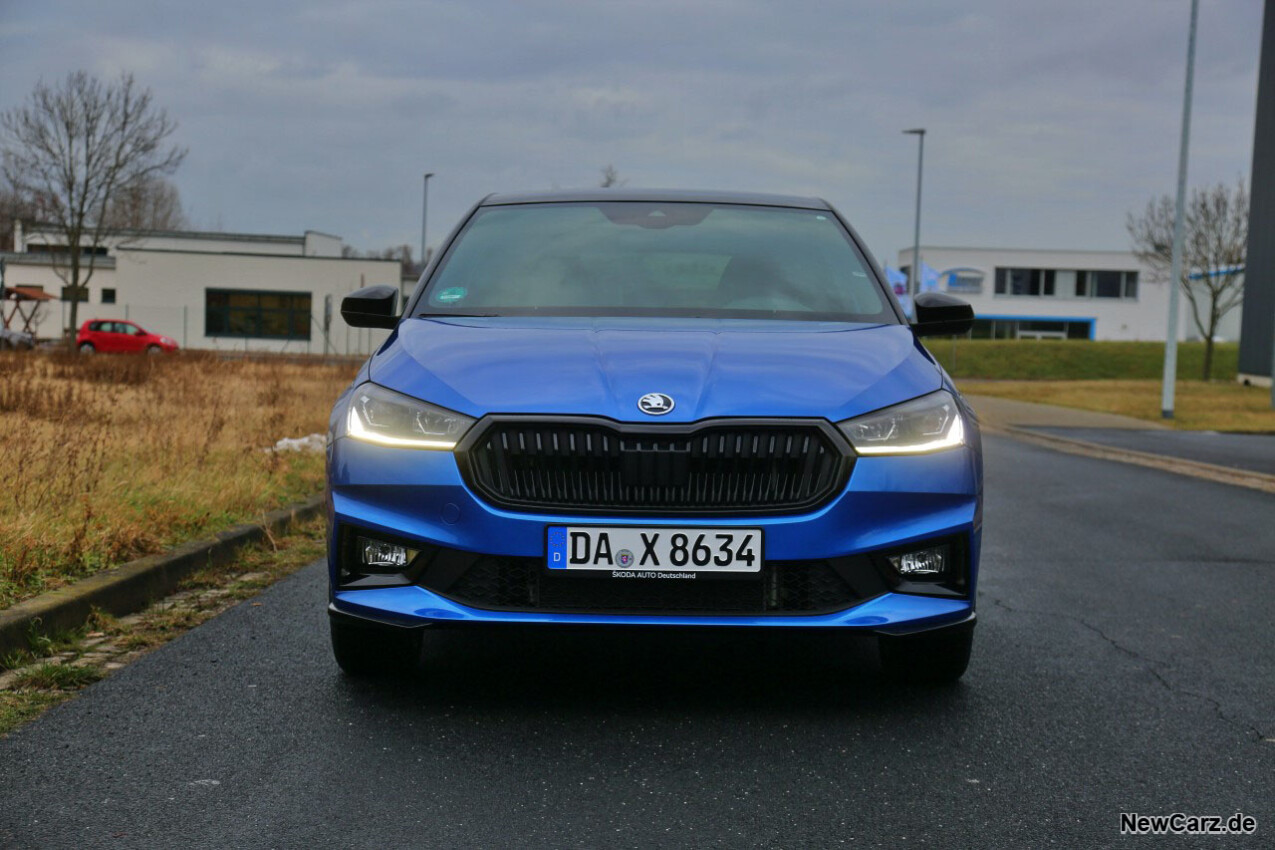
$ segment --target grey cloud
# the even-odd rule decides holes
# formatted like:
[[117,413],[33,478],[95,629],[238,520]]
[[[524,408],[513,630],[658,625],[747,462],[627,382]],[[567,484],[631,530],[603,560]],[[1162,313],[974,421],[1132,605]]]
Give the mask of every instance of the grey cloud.
[[[262,4],[237,0],[206,7],[118,0],[108,5],[8,2],[0,6],[0,43],[8,71],[0,80],[0,109],[20,101],[38,76],[57,77],[79,65],[104,74],[131,67],[180,122],[191,155],[176,179],[197,220],[248,230],[329,229],[367,247],[418,240],[420,174],[430,169],[432,242],[479,197],[491,191],[591,184],[610,162],[635,186],[686,185],[820,194],[844,208],[882,258],[910,240],[916,143],[898,131],[920,124],[928,127],[924,239],[931,242],[1122,248],[1124,213],[1172,187],[1188,4],[1149,0],[1058,2],[744,2],[303,2]],[[1193,183],[1233,178],[1249,169],[1261,3],[1203,0],[1192,168]]]

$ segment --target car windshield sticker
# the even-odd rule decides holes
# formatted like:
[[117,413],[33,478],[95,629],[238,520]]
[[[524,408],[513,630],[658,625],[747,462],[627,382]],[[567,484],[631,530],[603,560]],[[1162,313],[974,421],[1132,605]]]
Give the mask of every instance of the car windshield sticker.
[[451,304],[459,302],[467,296],[468,292],[465,287],[449,287],[439,292],[435,297],[436,303],[443,304]]

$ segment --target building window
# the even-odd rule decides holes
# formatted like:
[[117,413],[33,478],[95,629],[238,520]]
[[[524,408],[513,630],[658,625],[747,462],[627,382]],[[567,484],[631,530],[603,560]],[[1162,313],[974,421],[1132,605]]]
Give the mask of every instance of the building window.
[[999,295],[1026,296],[1053,296],[1055,292],[1055,270],[1049,269],[1003,268],[997,267],[995,279],[995,293]]
[[[69,250],[66,245],[39,243],[26,243],[26,253],[33,254],[48,254],[69,255]],[[108,249],[104,246],[82,245],[80,251],[81,256],[108,256]]]
[[310,339],[311,310],[311,293],[246,290],[206,289],[205,335],[211,337],[237,337],[279,339]]
[[944,273],[945,284],[947,292],[967,294],[981,294],[983,287],[984,273],[975,269],[953,269]]
[[1137,295],[1138,275],[1137,271],[1120,271],[1101,270],[1097,271],[1076,271],[1075,295],[1079,297],[1125,299],[1136,299]]
[[101,292],[101,304],[116,304],[116,290],[112,288],[103,288]]
[[975,339],[1091,339],[1093,331],[1093,321],[1081,319],[1063,319],[996,317],[976,319],[972,328],[971,337]]
[[61,292],[61,301],[70,301],[75,300],[79,302],[88,302],[89,299],[87,287],[79,287],[63,286]]

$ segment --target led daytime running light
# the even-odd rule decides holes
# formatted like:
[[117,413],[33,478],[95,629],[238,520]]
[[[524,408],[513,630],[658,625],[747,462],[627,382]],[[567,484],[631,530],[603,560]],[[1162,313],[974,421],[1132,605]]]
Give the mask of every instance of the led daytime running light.
[[944,436],[921,444],[890,446],[892,445],[870,445],[856,446],[856,452],[861,455],[884,455],[923,454],[958,447],[964,444],[964,432],[963,419],[958,414]]
[[348,435],[356,439],[385,446],[408,448],[422,448],[440,450],[453,450],[459,441],[416,438],[403,438],[371,431],[365,427],[355,408],[351,406],[349,412],[347,427]]

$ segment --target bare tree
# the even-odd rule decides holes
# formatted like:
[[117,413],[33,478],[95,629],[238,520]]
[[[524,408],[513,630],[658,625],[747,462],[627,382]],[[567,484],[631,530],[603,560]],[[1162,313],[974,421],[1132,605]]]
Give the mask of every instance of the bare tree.
[[413,262],[413,253],[412,246],[405,244],[383,249],[379,252],[373,254],[374,258],[390,260],[397,260],[400,264],[400,273],[405,275],[414,273],[418,271]]
[[20,198],[33,205],[37,214],[55,227],[65,242],[65,252],[51,252],[55,270],[71,291],[70,330],[77,325],[78,294],[88,283],[109,228],[107,212],[117,193],[175,171],[187,151],[167,143],[176,126],[164,110],[153,105],[151,90],[137,87],[131,74],[124,73],[114,83],[104,83],[83,70],[70,73],[59,86],[38,82],[26,103],[0,114],[0,169]]
[[34,216],[34,208],[9,187],[0,185],[0,251],[12,251],[16,249],[13,243],[15,221],[28,219]]
[[[1184,210],[1184,227],[1182,277],[1178,283],[1189,302],[1193,321],[1205,344],[1203,379],[1210,380],[1215,338],[1220,320],[1241,303],[1243,296],[1243,267],[1246,259],[1249,212],[1249,195],[1241,179],[1233,188],[1223,184],[1193,190]],[[1142,215],[1128,214],[1126,224],[1136,254],[1165,280],[1170,276],[1175,213],[1174,199],[1166,195],[1149,201]]]
[[188,221],[183,211],[179,193],[175,185],[162,177],[154,176],[131,185],[123,186],[117,191],[107,207],[106,220],[107,227],[111,229],[154,230],[180,230],[188,226]]
[[[400,263],[402,275],[417,274],[422,270],[413,263],[413,247],[407,244],[365,251],[346,245],[342,246],[342,258],[361,258],[381,260],[394,260]],[[426,263],[429,257],[427,253]]]
[[599,184],[600,187],[607,188],[622,186],[628,181],[620,178],[619,172],[612,164],[608,164],[601,170],[602,178]]

